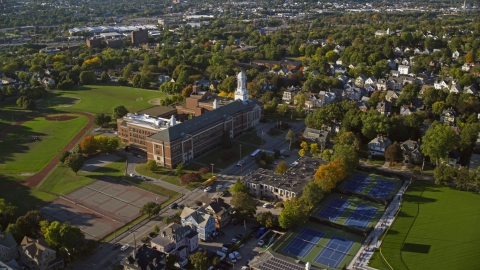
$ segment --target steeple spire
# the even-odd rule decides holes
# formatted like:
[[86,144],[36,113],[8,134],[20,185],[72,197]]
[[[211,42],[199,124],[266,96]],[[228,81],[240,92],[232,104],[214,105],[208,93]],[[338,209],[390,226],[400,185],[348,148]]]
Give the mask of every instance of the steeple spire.
[[235,100],[240,99],[241,101],[245,101],[248,100],[248,92],[246,88],[246,75],[242,71],[238,73],[237,78],[237,88],[235,92]]

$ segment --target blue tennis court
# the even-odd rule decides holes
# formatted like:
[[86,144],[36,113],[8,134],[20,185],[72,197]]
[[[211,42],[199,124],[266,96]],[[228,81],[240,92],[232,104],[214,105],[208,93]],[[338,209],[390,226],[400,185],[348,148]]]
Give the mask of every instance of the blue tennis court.
[[337,237],[333,237],[324,247],[314,260],[316,262],[323,265],[334,268],[337,268],[353,246],[355,242],[344,239]]
[[391,191],[395,188],[396,184],[397,183],[389,181],[383,180],[379,180],[375,185],[370,191],[368,195],[371,196],[383,199],[385,199],[390,195]]
[[357,174],[353,176],[345,186],[344,189],[353,192],[358,193],[362,192],[365,188],[370,182],[371,181],[371,177],[361,174]]
[[334,221],[338,220],[338,219],[348,207],[350,204],[350,202],[336,198],[333,198],[317,215],[317,217]]
[[291,255],[303,258],[307,255],[316,244],[320,241],[324,234],[324,233],[312,229],[304,228],[288,245],[287,247],[283,249],[283,252],[287,253]]
[[357,207],[345,222],[346,225],[357,228],[361,229],[365,229],[370,221],[371,221],[379,209],[372,207],[360,204]]

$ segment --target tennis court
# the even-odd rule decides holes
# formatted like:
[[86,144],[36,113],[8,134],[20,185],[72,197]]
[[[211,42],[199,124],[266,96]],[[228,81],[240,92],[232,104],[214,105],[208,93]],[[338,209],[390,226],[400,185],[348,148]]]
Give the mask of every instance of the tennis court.
[[304,258],[321,239],[324,235],[324,233],[315,230],[304,228],[288,245],[287,247],[283,249],[283,252],[299,257]]
[[348,254],[350,250],[353,246],[355,242],[334,236],[324,247],[319,254],[315,257],[314,262],[333,268],[337,268],[342,261]]
[[375,185],[370,191],[367,195],[383,199],[389,198],[388,197],[392,191],[396,186],[396,183],[389,181],[383,180],[379,180]]
[[328,219],[332,221],[337,221],[339,217],[343,214],[350,204],[350,202],[341,199],[335,198],[333,198],[328,204],[324,206],[324,207],[316,216],[324,219]]
[[369,223],[374,217],[379,209],[365,205],[360,204],[357,207],[349,217],[346,221],[345,224],[349,226],[361,229],[365,229]]
[[345,186],[344,189],[350,191],[357,193],[359,193],[363,191],[368,185],[372,179],[372,178],[366,175],[360,174],[355,174]]

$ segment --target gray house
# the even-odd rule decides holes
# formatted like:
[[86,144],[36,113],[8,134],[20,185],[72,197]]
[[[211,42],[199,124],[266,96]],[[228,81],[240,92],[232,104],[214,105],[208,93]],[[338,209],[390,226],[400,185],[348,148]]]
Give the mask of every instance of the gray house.
[[11,233],[1,232],[0,233],[0,261],[5,262],[5,263],[18,258],[19,256],[17,250],[17,244]]
[[368,143],[368,148],[371,154],[375,156],[384,156],[385,151],[392,143],[390,139],[383,135],[378,135],[377,137],[372,140]]
[[305,128],[303,135],[306,139],[312,142],[317,143],[322,151],[325,147],[326,145],[329,141],[330,135],[328,131],[319,130],[311,128]]
[[197,210],[185,207],[180,215],[181,219],[181,223],[183,227],[188,225],[192,227],[198,233],[198,237],[202,240],[207,240],[216,229],[215,224],[215,219],[202,208]]
[[402,148],[403,158],[403,163],[406,164],[420,164],[423,160],[423,155],[420,150],[420,148],[421,144],[419,142],[411,140],[408,140],[400,144],[401,150]]

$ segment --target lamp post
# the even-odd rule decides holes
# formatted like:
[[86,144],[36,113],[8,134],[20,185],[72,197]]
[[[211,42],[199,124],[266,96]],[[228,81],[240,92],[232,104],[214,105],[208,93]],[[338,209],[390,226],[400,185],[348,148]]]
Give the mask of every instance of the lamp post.
[[211,163],[212,169],[212,178],[214,175],[214,165],[215,164]]
[[70,254],[67,248],[63,248],[67,251],[68,257],[69,265],[71,265]]
[[243,176],[243,164],[240,164],[241,168],[241,176]]

